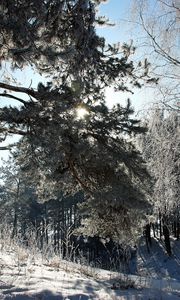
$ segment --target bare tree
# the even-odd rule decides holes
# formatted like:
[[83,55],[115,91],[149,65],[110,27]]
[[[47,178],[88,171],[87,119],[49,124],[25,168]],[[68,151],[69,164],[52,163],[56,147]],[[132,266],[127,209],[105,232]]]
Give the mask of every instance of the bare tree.
[[[137,45],[141,46],[140,51],[145,54],[149,62],[148,67],[149,73],[158,78],[159,78],[155,93],[156,101],[162,103],[168,109],[180,110],[179,96],[180,64],[179,46],[180,22],[180,2],[175,0],[152,0],[154,1],[140,0],[136,1],[132,0],[132,22],[136,24],[135,28],[136,32],[138,31]],[[147,84],[150,82],[148,79]]]
[[154,212],[160,222],[160,238],[163,232],[165,239],[165,245],[169,256],[171,253],[169,239],[170,228],[174,227],[174,235],[178,240],[180,227],[179,210],[180,206],[179,195],[180,190],[179,187],[179,167],[180,163],[179,154],[180,139],[179,136],[180,126],[178,113],[174,111],[167,115],[163,109],[157,109],[153,111],[153,112],[148,120],[148,129],[147,133],[141,141],[141,145],[144,157],[147,162],[148,168],[154,178],[154,183],[152,187],[152,192],[154,203]]

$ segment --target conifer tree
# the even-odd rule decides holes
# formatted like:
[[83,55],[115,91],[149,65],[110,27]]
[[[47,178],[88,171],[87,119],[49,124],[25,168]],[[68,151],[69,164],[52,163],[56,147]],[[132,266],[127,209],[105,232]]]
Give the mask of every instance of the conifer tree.
[[[46,191],[46,197],[50,197],[50,193],[58,189],[70,194],[84,189],[86,201],[82,209],[94,226],[90,231],[113,236],[118,236],[123,229],[130,233],[129,228],[139,223],[140,217],[149,206],[147,199],[148,176],[141,156],[131,141],[130,136],[145,131],[132,116],[133,110],[128,99],[126,107],[117,105],[110,109],[106,106],[104,93],[107,86],[112,86],[117,90],[131,92],[131,87],[136,86],[140,87],[142,78],[146,75],[139,63],[136,68],[131,59],[131,55],[135,50],[132,45],[113,45],[106,44],[105,39],[96,35],[96,25],[108,22],[104,18],[96,16],[96,10],[101,1],[82,0],[26,1],[1,1],[0,10],[1,20],[0,24],[2,44],[0,49],[1,59],[10,63],[13,68],[21,68],[29,66],[48,77],[46,84],[39,83],[36,89],[0,82],[1,96],[10,100],[19,102],[19,106],[6,106],[0,109],[1,137],[3,141],[8,135],[17,134],[23,136],[19,146],[18,164],[36,181],[39,193]],[[136,213],[136,219],[131,216]]]

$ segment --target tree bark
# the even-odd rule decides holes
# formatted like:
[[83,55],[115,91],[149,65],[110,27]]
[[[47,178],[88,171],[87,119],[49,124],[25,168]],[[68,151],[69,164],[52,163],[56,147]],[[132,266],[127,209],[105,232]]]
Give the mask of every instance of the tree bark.
[[146,244],[148,252],[149,253],[150,252],[150,248],[152,244],[151,233],[151,226],[148,222],[148,224],[146,224],[145,229],[145,234]]
[[171,248],[170,240],[169,235],[169,230],[167,225],[165,223],[163,226],[163,231],[164,239],[166,250],[168,255],[171,256],[172,253]]
[[17,235],[17,208],[15,204],[14,213],[13,228],[11,236],[11,240],[12,239]]
[[7,90],[13,91],[16,92],[24,93],[31,96],[35,98],[39,95],[38,91],[35,91],[32,89],[27,88],[23,87],[19,87],[7,84],[0,82],[0,88]]
[[160,241],[162,238],[162,234],[163,236],[162,229],[162,216],[160,211],[159,213],[159,223],[160,237]]

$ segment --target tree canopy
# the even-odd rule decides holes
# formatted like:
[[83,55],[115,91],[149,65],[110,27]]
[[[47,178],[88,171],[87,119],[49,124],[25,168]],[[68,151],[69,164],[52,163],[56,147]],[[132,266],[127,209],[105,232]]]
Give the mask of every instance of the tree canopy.
[[[5,140],[8,135],[17,134],[23,136],[14,155],[21,168],[32,180],[36,181],[37,191],[44,198],[47,190],[47,197],[58,188],[68,194],[84,190],[86,201],[82,209],[86,216],[90,217],[93,232],[97,232],[117,236],[122,229],[126,229],[130,233],[129,228],[137,224],[145,209],[150,207],[147,197],[148,183],[149,178],[143,161],[140,154],[132,143],[130,136],[134,134],[144,132],[138,121],[132,117],[133,110],[128,99],[126,108],[116,104],[111,110],[106,106],[104,93],[107,86],[113,86],[116,90],[127,91],[131,92],[131,86],[141,86],[141,80],[147,75],[145,70],[139,63],[136,67],[130,58],[135,49],[125,44],[121,46],[106,44],[105,39],[96,35],[96,25],[107,23],[104,18],[96,16],[96,11],[101,1],[80,0],[26,1],[19,0],[13,1],[1,1],[0,10],[1,47],[0,52],[2,61],[8,61],[13,68],[23,68],[30,66],[49,78],[45,85],[39,82],[36,89],[14,85],[5,81],[0,82],[1,96],[19,102],[19,107],[14,105],[2,107],[0,111],[0,128],[1,140]],[[85,114],[83,118],[78,117],[78,109],[84,110]],[[137,215],[136,219],[132,217],[133,213]],[[25,99],[24,95],[28,96],[29,100]]]

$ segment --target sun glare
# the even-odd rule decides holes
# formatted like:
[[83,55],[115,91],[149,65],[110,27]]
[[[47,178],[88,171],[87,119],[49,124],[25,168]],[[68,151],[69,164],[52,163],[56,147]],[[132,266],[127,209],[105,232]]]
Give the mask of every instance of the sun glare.
[[88,113],[87,109],[86,109],[82,107],[78,107],[76,110],[78,120],[79,119],[83,119]]

